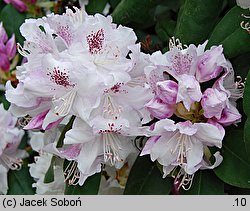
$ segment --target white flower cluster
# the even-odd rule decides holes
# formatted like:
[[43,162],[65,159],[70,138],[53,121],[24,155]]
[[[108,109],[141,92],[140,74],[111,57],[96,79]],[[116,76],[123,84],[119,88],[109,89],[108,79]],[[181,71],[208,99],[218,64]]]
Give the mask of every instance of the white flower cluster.
[[[11,102],[10,111],[17,117],[24,117],[29,120],[23,129],[32,131],[41,130],[46,132],[37,139],[31,138],[31,144],[33,148],[41,153],[41,157],[36,159],[36,164],[30,164],[31,175],[36,179],[37,193],[50,193],[48,189],[53,189],[55,193],[62,193],[64,182],[62,176],[62,164],[57,163],[56,174],[54,183],[49,185],[44,183],[44,177],[54,156],[68,160],[69,164],[64,171],[66,181],[70,184],[77,184],[82,185],[89,176],[101,171],[104,164],[108,172],[109,166],[118,170],[131,168],[130,158],[135,152],[134,139],[138,136],[150,137],[143,148],[141,155],[150,154],[152,161],[157,160],[163,167],[164,177],[177,168],[181,169],[181,175],[193,175],[197,170],[207,168],[211,169],[219,165],[223,159],[219,152],[214,154],[216,161],[212,164],[206,156],[210,146],[221,147],[225,132],[223,127],[239,122],[241,117],[236,107],[236,100],[242,96],[241,84],[234,82],[234,75],[231,63],[224,58],[222,46],[215,46],[205,51],[206,43],[198,46],[190,45],[183,49],[181,45],[174,40],[170,41],[170,50],[164,54],[158,51],[151,55],[142,53],[135,34],[132,29],[112,23],[112,18],[97,14],[92,16],[79,9],[72,10],[68,9],[64,15],[51,14],[39,19],[27,19],[20,29],[26,40],[23,47],[19,46],[19,51],[28,61],[21,66],[17,67],[17,78],[19,82],[15,89],[9,81],[6,85],[6,99]],[[202,85],[211,80],[216,81],[212,87],[204,89]],[[67,131],[63,139],[58,129],[65,125]],[[124,186],[124,181],[118,183],[111,178],[109,182],[116,186]],[[170,119],[173,115],[183,120],[176,123]]]

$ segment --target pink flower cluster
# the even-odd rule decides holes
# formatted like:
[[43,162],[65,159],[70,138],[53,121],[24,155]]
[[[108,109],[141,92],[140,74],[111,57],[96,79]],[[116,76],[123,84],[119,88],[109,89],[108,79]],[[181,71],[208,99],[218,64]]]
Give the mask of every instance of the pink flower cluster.
[[[234,72],[232,66],[229,61],[224,58],[222,46],[214,46],[210,49],[205,50],[207,42],[197,47],[192,44],[183,48],[178,40],[170,40],[170,50],[164,54],[160,52],[155,52],[151,57],[151,61],[155,70],[159,70],[163,69],[166,75],[164,80],[157,81],[155,85],[154,96],[145,106],[157,120],[151,127],[153,136],[147,141],[141,155],[150,154],[152,161],[157,160],[163,167],[164,176],[166,176],[172,171],[180,166],[180,173],[176,177],[176,184],[180,179],[180,175],[186,179],[193,174],[199,169],[213,168],[221,164],[222,158],[218,151],[214,154],[215,158],[214,164],[210,163],[211,154],[208,147],[213,146],[221,148],[225,131],[224,127],[241,122],[241,115],[236,107],[236,100],[242,97],[244,84],[240,81],[235,82]],[[168,118],[178,119],[176,123]],[[180,183],[177,189],[184,184]]]

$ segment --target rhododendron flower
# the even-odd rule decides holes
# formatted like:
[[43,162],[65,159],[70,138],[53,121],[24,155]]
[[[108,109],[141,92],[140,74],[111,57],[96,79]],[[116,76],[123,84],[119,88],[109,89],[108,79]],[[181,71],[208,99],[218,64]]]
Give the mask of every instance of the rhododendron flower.
[[[192,45],[183,48],[180,42],[177,47],[171,39],[170,42],[170,50],[164,54],[158,51],[152,54],[150,59],[151,63],[145,69],[145,73],[149,70],[156,72],[161,75],[157,80],[151,80],[151,85],[154,95],[151,99],[145,106],[152,116],[158,119],[150,126],[151,132],[143,134],[150,137],[143,148],[141,155],[149,154],[152,161],[156,161],[163,166],[164,177],[170,174],[175,177],[174,186],[177,191],[181,186],[186,190],[185,184],[191,184],[194,173],[200,169],[211,169],[216,167],[223,161],[219,151],[214,154],[215,160],[212,165],[210,160],[211,154],[209,147],[222,147],[222,141],[225,134],[225,127],[240,122],[241,116],[236,107],[236,101],[242,97],[244,83],[240,81],[235,81],[234,71],[230,62],[225,59],[222,46],[214,46],[210,49],[205,51],[206,42],[198,47]],[[204,89],[203,83],[211,80],[214,78],[215,82],[210,88],[206,85]],[[175,123],[169,119],[170,117],[184,119]],[[170,77],[163,75],[168,73]]]
[[210,80],[217,77],[221,72],[226,64],[226,61],[222,53],[223,50],[221,46],[217,47],[212,47],[210,50],[204,51],[207,42],[203,43],[205,44],[197,46],[191,45],[184,49],[180,46],[181,47],[172,46],[169,51],[162,55],[159,51],[152,54],[151,61],[156,67],[164,67],[166,72],[173,76],[178,82],[177,102],[182,101],[187,110],[190,110],[191,104],[195,102],[199,102],[201,98],[202,94],[200,88],[200,83]]
[[4,109],[3,104],[1,104],[0,107],[0,137],[1,135],[0,144],[0,176],[1,174],[0,181],[0,193],[2,194],[6,194],[8,189],[7,178],[7,174],[9,169],[14,170],[20,169],[22,164],[22,157],[23,159],[27,155],[25,151],[23,150],[18,149],[19,145],[24,134],[24,131],[16,127],[17,118],[13,116],[12,115],[12,114]]
[[[161,120],[155,123],[154,128],[152,131],[153,138],[147,141],[144,149],[140,155],[150,154],[152,161],[157,160],[163,167],[164,177],[166,177],[177,165],[184,169],[185,172],[190,175],[194,174],[201,166],[206,167],[202,164],[204,157],[204,147],[209,146],[215,146],[221,148],[224,135],[216,126],[206,123],[196,123],[192,124],[190,121],[175,123],[171,120],[167,119]],[[153,137],[156,136],[157,138]]]
[[[82,119],[87,120],[92,110],[99,105],[102,93],[119,83],[126,83],[131,79],[129,72],[133,66],[133,61],[127,57],[129,50],[128,46],[135,44],[136,37],[133,31],[127,27],[117,26],[111,22],[111,17],[105,17],[101,15],[89,16],[83,11],[78,10],[74,13],[68,9],[66,13],[62,15],[56,15],[52,14],[45,18],[34,20],[29,18],[21,27],[21,33],[26,39],[23,49],[20,48],[20,53],[28,59],[28,62],[17,68],[17,76],[19,83],[15,89],[9,84],[7,84],[6,97],[11,102],[11,106],[10,110],[17,116],[22,116],[29,115],[34,118],[31,123],[27,128],[39,128],[48,129],[57,125],[64,116],[71,115],[80,116]],[[89,90],[96,90],[90,93]],[[26,97],[29,101],[24,100]]]

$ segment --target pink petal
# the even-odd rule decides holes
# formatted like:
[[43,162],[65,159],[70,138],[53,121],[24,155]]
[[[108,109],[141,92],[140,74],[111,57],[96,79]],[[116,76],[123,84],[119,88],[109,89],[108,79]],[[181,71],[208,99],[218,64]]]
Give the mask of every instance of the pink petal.
[[[49,110],[42,112],[38,114],[34,117],[31,120],[23,129],[27,130],[32,129],[38,129],[42,130],[43,129],[42,126],[44,120],[46,116],[49,111]],[[63,119],[64,118],[61,118],[49,124],[48,125],[45,129],[46,130],[50,129],[58,125]]]
[[176,104],[176,101],[178,89],[178,84],[175,82],[171,80],[167,80],[163,81],[157,82],[156,91],[157,96],[164,102],[168,104]]
[[220,118],[223,110],[226,106],[228,99],[227,95],[225,92],[217,90],[218,89],[207,88],[209,89],[206,89],[202,97],[201,104],[204,111],[204,116],[207,118],[211,118],[213,117]]
[[8,39],[7,33],[6,32],[3,26],[2,21],[0,24],[0,42],[5,43]]
[[10,60],[13,59],[16,54],[16,46],[15,35],[13,34],[11,38],[11,40],[10,38],[6,44],[6,52],[8,56],[8,57]]
[[207,51],[202,55],[199,58],[197,64],[197,68],[196,77],[199,82],[205,82],[217,77],[222,71],[223,69],[221,65],[224,63],[226,63],[226,61],[222,52],[223,52],[223,49],[221,45],[220,46],[211,48],[211,49]]
[[156,98],[153,99],[146,104],[145,105],[145,106],[151,114],[153,116],[159,119],[163,119],[168,118],[172,116],[175,110],[175,105],[170,105],[165,103],[160,99],[156,97]]
[[0,68],[5,71],[9,71],[10,67],[10,63],[8,58],[7,55],[6,55],[2,53],[0,53]]

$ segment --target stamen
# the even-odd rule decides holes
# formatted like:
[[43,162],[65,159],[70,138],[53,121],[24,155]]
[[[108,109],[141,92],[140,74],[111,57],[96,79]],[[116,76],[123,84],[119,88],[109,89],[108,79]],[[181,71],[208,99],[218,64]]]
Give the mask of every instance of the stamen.
[[77,166],[77,162],[72,160],[67,166],[64,172],[65,177],[64,182],[68,181],[68,184],[71,185],[77,185],[79,183],[80,173],[80,172]]
[[232,85],[234,86],[230,88],[230,87],[227,89],[231,94],[230,98],[235,99],[243,98],[243,95],[245,86],[246,78],[243,83],[242,78],[241,76],[237,76],[236,78],[236,82]]
[[[240,24],[241,28],[245,30],[250,34],[250,27],[249,22],[245,23],[245,21],[242,21]],[[245,18],[250,19],[250,16],[244,15],[246,14],[241,14],[241,16],[243,16]]]
[[245,18],[250,19],[250,16],[244,15],[246,14],[241,14],[241,16],[243,16]]
[[75,10],[75,14],[71,9],[67,9],[66,11],[66,15],[69,16],[72,22],[72,23],[76,24],[77,23],[82,23],[83,21],[83,8],[80,9],[74,6],[73,5],[73,9]]
[[0,161],[2,161],[6,166],[12,170],[20,170],[22,166],[22,161],[23,163],[22,159],[17,159],[9,156],[4,153],[2,153],[2,155],[0,157]]
[[55,114],[59,116],[65,116],[69,113],[74,101],[76,95],[76,91],[74,90],[68,91],[65,95],[58,99],[53,99],[52,103],[53,102],[55,106],[54,111]]
[[250,27],[249,22],[245,23],[245,21],[242,21],[240,24],[241,28],[245,30],[250,34]]
[[17,49],[20,55],[24,56],[22,57],[27,57],[29,54],[29,52],[22,47],[18,42],[17,44]]
[[[170,38],[169,41],[169,49],[171,50],[175,47],[176,47],[180,50],[183,50],[183,45],[182,44],[178,38],[176,40],[174,36]],[[184,46],[186,48],[189,46],[185,45]]]
[[122,108],[119,104],[118,106],[113,102],[112,97],[108,95],[109,96],[106,96],[104,100],[103,111],[103,116],[106,118],[111,118],[109,117],[116,119],[117,119],[122,111]]
[[236,80],[235,84],[237,89],[242,89],[245,87],[246,77],[243,83],[242,81],[242,77],[241,76],[237,76],[236,79]]
[[27,115],[23,117],[19,117],[17,121],[18,126],[20,126],[22,128],[26,126],[30,121],[32,118],[31,116]]
[[174,191],[175,193],[179,193],[179,190],[182,186],[182,189],[186,191],[190,189],[192,185],[194,174],[190,175],[186,173],[183,169],[182,167],[177,174],[176,176],[172,175],[172,176],[174,179],[174,185],[173,183]]
[[[124,161],[120,158],[119,151],[123,149],[118,145],[118,139],[117,132],[114,131],[110,132],[106,132],[102,131],[103,144],[104,156],[104,162],[110,162],[111,167],[112,166],[116,164],[117,162],[121,162]],[[118,133],[119,135],[119,132]]]

